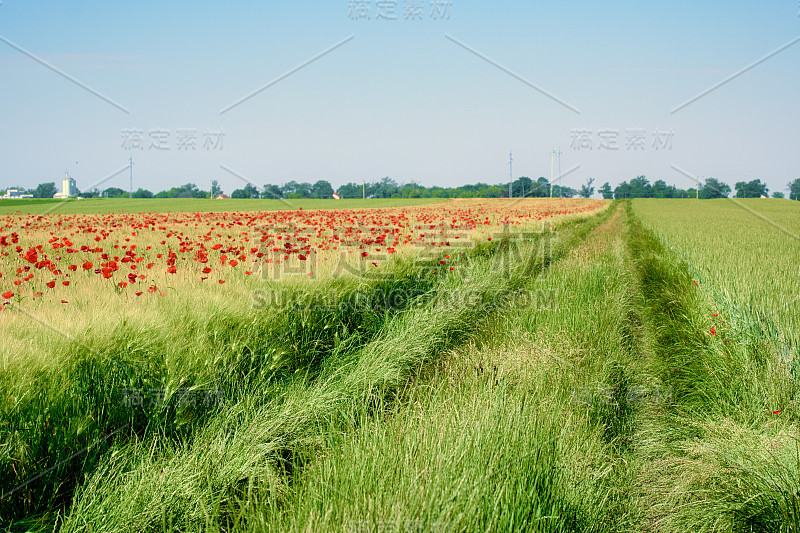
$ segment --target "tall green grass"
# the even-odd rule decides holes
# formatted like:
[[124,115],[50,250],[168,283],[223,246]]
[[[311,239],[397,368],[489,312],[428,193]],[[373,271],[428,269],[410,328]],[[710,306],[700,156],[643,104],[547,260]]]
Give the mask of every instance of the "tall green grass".
[[[387,280],[369,281],[341,278],[322,285],[281,289],[288,299],[271,306],[255,297],[251,305],[220,307],[219,302],[173,301],[158,308],[155,314],[140,315],[101,331],[76,332],[74,343],[53,332],[38,341],[55,363],[41,368],[21,359],[0,371],[0,383],[6,395],[0,405],[2,495],[0,517],[4,521],[64,506],[81,474],[93,470],[109,447],[130,438],[147,439],[156,434],[178,441],[190,439],[196,427],[219,408],[217,400],[234,401],[251,391],[253,382],[273,395],[299,371],[312,376],[330,353],[367,343],[392,316],[431,291],[440,276],[424,265],[403,261],[393,263],[394,276]],[[47,473],[19,488],[18,486],[47,469]],[[319,294],[334,305],[319,305]],[[77,453],[81,456],[72,461],[66,459]],[[156,403],[148,392],[160,396]],[[113,440],[104,438],[114,432]]]
[[[388,319],[375,338],[364,344],[332,352],[315,375],[300,373],[276,393],[276,389],[253,383],[252,388],[194,432],[191,442],[175,443],[163,438],[134,443],[108,460],[79,489],[63,528],[67,530],[144,530],[166,528],[198,528],[213,522],[229,528],[239,500],[260,498],[278,502],[291,485],[292,478],[302,472],[331,428],[350,429],[359,426],[364,413],[380,412],[414,374],[416,368],[469,338],[486,324],[485,318],[504,305],[507,297],[550,262],[551,256],[523,261],[509,268],[509,276],[497,276],[498,258],[516,258],[510,246],[497,244],[481,249],[456,272],[439,277],[430,297]],[[567,235],[552,255],[557,257],[579,242],[599,220],[574,224],[562,231]],[[467,292],[472,296],[468,299],[450,297]]]
[[[396,396],[381,400],[377,408],[357,407],[353,422],[331,421],[306,453],[314,458],[280,494],[247,493],[238,499],[230,515],[210,521],[209,529],[277,531],[617,531],[634,522],[639,504],[629,486],[635,478],[628,447],[638,400],[626,393],[625,385],[635,381],[637,339],[630,340],[632,303],[629,294],[632,272],[626,268],[620,216],[587,237],[588,244],[568,248],[543,276],[527,280],[524,287],[531,291],[545,287],[557,296],[535,304],[503,308],[466,344],[453,349],[406,381]],[[621,375],[621,365],[632,375]]]
[[[457,275],[410,262],[394,264],[395,277],[386,282],[362,283],[340,281],[318,286],[315,294],[295,293],[294,308],[224,305],[217,301],[174,300],[160,305],[153,314],[136,315],[106,329],[75,333],[78,342],[67,343],[55,333],[38,340],[42,350],[50,352],[54,364],[45,365],[16,361],[2,370],[0,380],[5,386],[0,467],[4,471],[0,521],[6,523],[45,512],[45,523],[69,504],[73,491],[97,470],[115,469],[122,457],[130,460],[128,449],[163,449],[166,455],[183,448],[196,450],[203,446],[203,434],[217,434],[218,422],[242,425],[241,411],[252,417],[255,409],[273,409],[336,374],[341,363],[360,356],[363,348],[385,338],[387,327],[425,311],[453,306],[453,300],[437,296],[454,292],[465,268],[478,271],[502,249],[502,242],[484,244],[463,260]],[[489,291],[492,280],[481,272],[483,283],[472,283],[481,305],[473,308],[457,301],[452,320],[443,323],[433,314],[430,330],[418,329],[401,343],[408,346],[419,343],[422,351],[414,351],[384,371],[407,372],[407,364],[455,342],[474,329],[481,313],[498,306],[500,292]],[[126,405],[122,397],[126,391],[163,391],[163,400],[155,405]],[[227,404],[182,404],[181,398],[187,391],[201,393],[210,389],[220,391]],[[517,268],[523,275],[533,275],[541,265],[530,263]],[[365,372],[362,381],[380,378],[380,360],[376,360],[375,376]],[[320,293],[336,305],[317,305]],[[576,225],[578,232],[587,232],[589,225]],[[36,477],[22,489],[16,487]]]
[[697,202],[692,200],[658,201],[642,199],[633,201],[633,209],[644,225],[658,236],[660,242],[684,261],[693,279],[701,284],[718,310],[724,310],[727,327],[736,329],[737,334],[756,342],[770,341],[784,351],[783,359],[793,364],[800,358],[800,291],[800,249],[797,244],[800,233],[800,206],[797,202],[775,199],[732,199]]
[[[3,526],[66,531],[664,531],[797,531],[800,523],[800,449],[798,442],[797,382],[784,318],[768,311],[770,293],[759,296],[713,272],[710,256],[675,241],[692,237],[674,229],[651,213],[639,220],[638,201],[559,229],[485,244],[459,259],[453,272],[433,264],[395,263],[393,279],[366,283],[338,281],[288,290],[281,307],[259,292],[248,305],[187,299],[164,303],[151,315],[134,315],[122,323],[78,335],[80,342],[65,344],[55,335],[43,335],[37,346],[52,353],[52,363],[13,361],[0,370],[3,385],[0,460],[5,488],[66,459],[65,463],[1,502]],[[122,407],[118,393],[125,388],[164,388],[166,401],[158,407]],[[182,390],[224,389],[225,403],[186,406],[179,401]]]
[[799,505],[800,467],[796,405],[797,385],[779,351],[767,334],[750,337],[727,325],[718,326],[713,311],[724,318],[729,310],[694,282],[688,266],[675,256],[636,219],[631,224],[630,249],[644,299],[645,323],[652,349],[652,368],[673,390],[674,403],[668,410],[643,413],[643,423],[639,436],[644,496],[654,502],[648,518],[653,528],[662,531],[797,531],[800,525]]

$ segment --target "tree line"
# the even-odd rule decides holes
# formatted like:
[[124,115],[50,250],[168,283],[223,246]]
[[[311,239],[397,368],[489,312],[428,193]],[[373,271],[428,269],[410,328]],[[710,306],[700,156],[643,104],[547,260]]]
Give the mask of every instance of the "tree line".
[[[651,184],[645,176],[639,176],[629,181],[624,181],[613,190],[608,182],[604,183],[598,191],[605,199],[640,198],[698,198],[703,199],[728,198],[733,191],[735,198],[755,198],[766,197],[770,194],[767,185],[759,179],[755,179],[748,182],[742,181],[735,183],[733,190],[728,184],[714,178],[709,178],[697,188],[682,189],[667,184],[662,180],[658,180]],[[800,198],[800,177],[789,184],[790,198],[795,199]],[[771,195],[775,198],[785,198],[784,192],[776,191]]]
[[[314,183],[291,181],[283,185],[269,184],[259,187],[249,183],[231,193],[230,197],[240,199],[297,199],[332,198],[335,192],[341,198],[504,198],[509,196],[509,184],[490,185],[485,182],[455,187],[425,186],[413,182],[401,184],[388,176],[374,182],[348,183],[335,189],[327,180],[319,180]],[[695,198],[708,199],[729,197],[733,193],[736,198],[757,198],[769,195],[769,189],[760,179],[736,182],[734,187],[714,178],[708,178],[697,188],[682,189],[658,179],[651,184],[644,175],[619,184],[613,189],[608,181],[595,190],[594,179],[590,178],[578,189],[551,182],[542,176],[535,180],[524,176],[512,181],[510,193],[514,197],[580,197],[589,198],[596,192],[606,199],[641,198]],[[133,192],[133,198],[216,198],[223,193],[216,179],[209,190],[200,189],[196,184],[190,183],[156,193],[140,188]],[[117,187],[110,187],[103,190],[95,189],[78,194],[82,197],[127,198],[131,196],[129,192]],[[41,183],[34,189],[15,188],[26,194],[32,194],[34,198],[52,198],[58,191],[54,182]],[[789,199],[800,200],[800,177],[788,184]],[[784,193],[775,190],[771,197],[784,198]]]

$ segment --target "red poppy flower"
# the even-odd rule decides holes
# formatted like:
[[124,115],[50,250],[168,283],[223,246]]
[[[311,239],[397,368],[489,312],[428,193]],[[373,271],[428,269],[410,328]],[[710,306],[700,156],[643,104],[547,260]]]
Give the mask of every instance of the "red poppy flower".
[[136,291],[135,294],[137,296],[141,296],[143,293],[143,291]]
[[14,296],[14,293],[10,291],[9,291],[2,293],[2,297],[5,299],[9,299]]
[[225,282],[225,280],[223,279],[221,279],[219,280],[218,281],[219,284],[224,284]]
[[206,274],[210,273],[212,269],[210,267],[206,267],[202,269],[202,273]]
[[170,266],[169,268],[168,266],[167,272],[171,274],[175,274],[177,272],[177,268],[174,266]]
[[62,281],[62,285],[65,286],[69,286],[70,282],[68,281]]
[[65,304],[69,302],[67,301],[62,299],[61,302],[63,304]]
[[93,265],[93,263],[88,261],[83,263],[82,267],[84,271],[92,269]]
[[776,410],[772,412],[773,415],[777,415],[781,413],[783,411],[781,410]]
[[34,298],[37,298],[42,296],[42,292],[36,291],[33,295]]
[[53,280],[46,283],[46,286],[51,289],[55,287],[55,283],[57,283]]
[[715,328],[711,327],[709,331],[712,336],[716,336],[716,332]]

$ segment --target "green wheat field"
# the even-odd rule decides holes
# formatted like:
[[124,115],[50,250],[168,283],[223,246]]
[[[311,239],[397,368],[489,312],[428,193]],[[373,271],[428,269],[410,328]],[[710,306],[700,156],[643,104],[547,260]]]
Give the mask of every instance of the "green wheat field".
[[[103,200],[52,204],[0,204],[4,305],[0,317],[5,338],[0,349],[0,530],[80,532],[160,531],[437,532],[800,532],[800,373],[800,202],[779,199],[637,200],[550,204],[422,202],[254,203],[118,204]],[[321,267],[299,282],[265,279],[259,238],[245,212],[233,224],[224,212],[285,210],[293,225],[267,252],[299,266],[333,257],[334,233],[344,225],[362,229],[358,250],[365,270],[386,275],[337,277],[333,267]],[[430,238],[441,222],[468,227],[474,245],[458,247],[453,235],[426,241],[434,252],[422,257],[402,250]],[[107,212],[152,213],[126,222],[134,233],[118,239],[106,236],[121,224]],[[75,270],[43,264],[45,255],[59,265],[70,249],[98,258],[74,261]],[[379,230],[372,208],[391,224]]]

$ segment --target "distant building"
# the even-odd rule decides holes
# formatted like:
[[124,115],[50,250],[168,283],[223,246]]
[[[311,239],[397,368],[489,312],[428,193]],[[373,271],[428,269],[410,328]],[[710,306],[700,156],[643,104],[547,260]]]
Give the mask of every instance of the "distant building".
[[215,199],[230,199],[230,196],[226,194],[223,193],[216,196]]
[[340,199],[340,195],[338,193],[334,192],[332,196],[333,196],[334,199],[338,200]]
[[62,192],[54,194],[53,198],[65,198],[76,197],[78,190],[76,186],[76,180],[68,175],[65,171],[65,176],[62,182]]
[[30,194],[23,194],[23,191],[16,189],[9,189],[5,191],[5,195],[0,198],[6,199],[23,198],[31,198],[34,196]]

